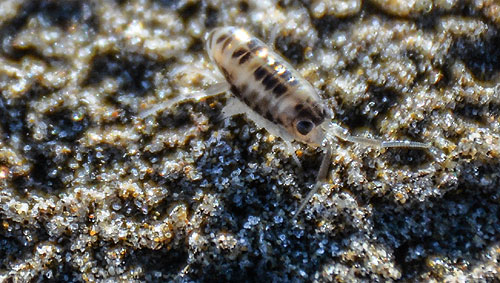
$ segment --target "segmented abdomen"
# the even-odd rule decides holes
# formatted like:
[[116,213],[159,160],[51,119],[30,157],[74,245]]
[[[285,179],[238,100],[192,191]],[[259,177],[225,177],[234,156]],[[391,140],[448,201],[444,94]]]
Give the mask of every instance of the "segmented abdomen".
[[[302,116],[310,120],[316,125],[321,124],[326,117],[326,112],[319,97],[311,85],[280,56],[274,52],[261,41],[251,36],[243,29],[232,27],[215,28],[207,37],[207,50],[211,58],[216,64],[230,85],[232,93],[252,109],[263,117],[292,131],[293,121]],[[291,133],[294,137],[296,133]]]

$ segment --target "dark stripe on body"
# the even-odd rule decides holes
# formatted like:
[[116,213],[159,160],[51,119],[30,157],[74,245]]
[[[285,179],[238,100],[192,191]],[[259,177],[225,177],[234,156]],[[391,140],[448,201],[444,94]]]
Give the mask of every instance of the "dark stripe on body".
[[245,53],[249,51],[244,48],[239,48],[239,49],[235,51],[232,55],[233,58],[238,58]]
[[240,89],[240,93],[243,97],[247,91],[248,87],[248,86],[247,84],[242,84],[244,85],[241,85]]
[[254,76],[256,80],[260,81],[264,76],[270,75],[268,71],[262,66],[259,66],[254,72]]
[[251,108],[254,106],[250,103],[256,99],[250,96],[254,96],[259,95],[255,92],[251,92],[253,93],[248,94],[248,85],[244,84],[239,87],[233,84],[231,84],[230,89],[231,92],[238,98]]
[[263,115],[258,111],[256,110],[256,106],[258,106],[257,101],[258,96],[259,98],[259,93],[255,91],[252,91],[244,95],[244,101],[250,108],[254,110],[261,115]]
[[[256,102],[253,108],[255,112],[259,113],[261,116],[265,118],[265,114],[268,110],[269,108],[270,102],[272,98],[267,95],[260,95],[260,98],[258,95],[255,100],[255,102]],[[256,99],[259,98],[261,99]]]
[[265,88],[265,90],[269,90],[275,86],[280,81],[273,75],[268,75],[270,76],[266,76],[262,81],[262,83]]
[[234,39],[231,37],[227,37],[227,38],[224,42],[222,48],[222,50],[223,52],[232,41]]
[[212,31],[209,35],[208,42],[210,47],[212,46],[213,42],[212,43],[213,39],[215,33],[213,32]]
[[251,52],[248,52],[240,58],[239,63],[240,65],[245,63],[245,62],[249,60],[252,54]]
[[251,101],[248,96],[244,95],[242,98],[244,103],[248,106],[251,107]]
[[216,43],[219,44],[223,41],[228,37],[226,34],[222,34],[217,40]]
[[231,84],[230,90],[235,96],[239,98],[241,97],[241,93],[240,91],[235,85]]
[[[230,82],[232,81],[232,77],[228,71],[223,67],[220,67],[221,70],[223,74],[226,79],[226,81]],[[219,63],[218,65],[220,65]]]
[[[319,105],[316,104],[306,108],[303,107],[299,109],[301,110],[297,112],[297,117],[309,118],[315,125],[319,125],[320,124],[324,121],[325,117],[322,113],[322,109]],[[299,104],[295,106],[296,109],[303,104]]]
[[[267,90],[273,89],[273,93],[278,96],[282,95],[288,91],[288,86],[295,86],[298,84],[298,80],[295,79],[290,71],[286,69],[283,73],[277,75],[273,69],[269,70],[273,66],[268,65],[266,66],[259,66],[254,72],[254,78],[258,81],[262,79],[262,83],[266,91]],[[275,60],[275,65],[283,65],[276,61]]]
[[275,123],[274,118],[271,112],[268,110],[265,115],[264,117],[268,120],[274,123],[274,121]]
[[288,88],[286,87],[285,83],[281,82],[280,81],[272,91],[276,96],[276,97],[280,97],[282,95],[287,92]]

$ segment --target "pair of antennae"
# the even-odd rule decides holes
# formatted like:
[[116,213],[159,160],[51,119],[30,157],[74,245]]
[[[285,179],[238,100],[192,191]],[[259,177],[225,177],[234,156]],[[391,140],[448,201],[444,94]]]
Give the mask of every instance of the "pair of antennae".
[[330,123],[327,131],[326,142],[325,140],[326,151],[320,166],[314,187],[312,189],[301,203],[294,215],[292,219],[294,219],[299,215],[315,193],[316,193],[327,176],[332,154],[332,143],[334,136],[342,140],[351,142],[366,146],[381,148],[405,148],[424,149],[428,149],[432,146],[428,143],[424,143],[406,140],[386,141],[357,136],[353,136],[345,129],[334,123]]

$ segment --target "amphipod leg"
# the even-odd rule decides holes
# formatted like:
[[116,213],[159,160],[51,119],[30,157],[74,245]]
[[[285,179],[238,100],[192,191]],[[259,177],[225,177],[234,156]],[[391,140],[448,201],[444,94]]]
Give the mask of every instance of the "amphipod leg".
[[279,25],[275,25],[272,29],[271,32],[268,45],[273,49],[271,50],[276,50],[275,45],[276,40],[280,32],[280,27]]
[[385,141],[350,135],[347,130],[337,125],[332,123],[330,126],[332,133],[337,137],[343,140],[368,146],[382,148],[391,148],[395,147],[404,148],[412,148],[427,149],[432,146],[428,143],[424,143],[412,141]]
[[291,142],[289,141],[284,141],[285,144],[289,153],[290,154],[291,154],[293,159],[300,169],[302,169],[302,166],[300,160],[299,160],[295,150],[295,148]]
[[199,101],[204,98],[215,96],[228,91],[230,87],[226,81],[222,82],[216,83],[212,85],[205,90],[191,93],[187,94],[180,94],[176,97],[170,99],[162,103],[157,104],[153,107],[140,113],[139,116],[141,118],[145,118],[158,112],[162,110],[173,106],[180,103],[188,101]]
[[197,74],[207,78],[215,82],[216,83],[212,85],[205,90],[191,93],[187,94],[182,94],[176,97],[162,103],[157,104],[153,107],[140,113],[139,112],[139,117],[143,119],[150,115],[155,114],[161,110],[165,109],[177,104],[187,101],[198,101],[204,98],[215,96],[224,92],[228,91],[230,86],[225,80],[218,72],[214,72],[204,69],[187,65],[177,67],[172,70],[169,75],[172,79],[180,75],[193,74]]
[[321,163],[316,180],[316,182],[313,188],[308,194],[304,200],[303,199],[299,207],[295,213],[292,219],[294,219],[301,213],[305,206],[316,192],[317,192],[319,188],[325,179],[326,179],[331,160],[332,152],[332,147],[330,143],[328,142],[326,146],[326,151]]
[[227,100],[226,104],[221,111],[221,113],[217,120],[223,120],[230,117],[240,114],[242,114],[246,113],[246,105],[245,105],[238,99],[232,96]]

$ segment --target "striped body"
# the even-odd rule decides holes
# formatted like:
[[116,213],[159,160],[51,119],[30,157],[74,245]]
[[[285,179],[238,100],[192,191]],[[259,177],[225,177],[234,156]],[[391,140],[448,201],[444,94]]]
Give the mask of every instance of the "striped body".
[[322,100],[311,85],[279,55],[274,52],[261,41],[250,35],[243,29],[232,27],[215,28],[207,37],[207,50],[210,57],[215,63],[230,85],[231,92],[240,100],[264,118],[285,130],[294,139],[315,146],[320,146],[325,136],[324,127],[319,126],[329,119],[329,112],[324,105]]

